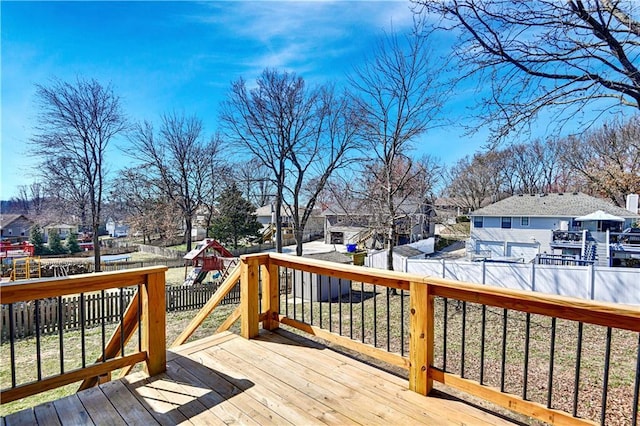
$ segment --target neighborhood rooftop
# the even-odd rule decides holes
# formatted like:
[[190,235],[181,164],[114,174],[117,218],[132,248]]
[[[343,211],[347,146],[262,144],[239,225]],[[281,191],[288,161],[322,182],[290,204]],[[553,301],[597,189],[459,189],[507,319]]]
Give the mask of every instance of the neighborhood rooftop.
[[515,195],[475,211],[470,216],[555,216],[578,217],[600,210],[613,215],[625,218],[640,218],[640,216],[624,208],[615,206],[605,200],[597,198],[579,192],[577,193],[565,193],[523,194]]

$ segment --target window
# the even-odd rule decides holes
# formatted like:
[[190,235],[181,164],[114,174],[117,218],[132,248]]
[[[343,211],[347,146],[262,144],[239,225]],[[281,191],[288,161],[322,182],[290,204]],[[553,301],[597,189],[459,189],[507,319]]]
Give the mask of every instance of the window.
[[501,220],[501,228],[506,229],[510,229],[511,227],[511,217],[502,217]]
[[483,217],[481,216],[474,216],[473,220],[473,224],[474,228],[483,228]]
[[529,217],[521,217],[521,226],[526,227],[530,226],[529,225]]

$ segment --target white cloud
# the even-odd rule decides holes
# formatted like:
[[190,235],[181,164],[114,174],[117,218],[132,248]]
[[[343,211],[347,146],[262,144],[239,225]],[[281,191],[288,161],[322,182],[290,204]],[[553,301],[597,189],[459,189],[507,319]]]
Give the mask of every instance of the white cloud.
[[397,31],[401,31],[412,24],[412,15],[407,1],[378,2],[372,1],[362,2],[358,1],[342,2],[315,1],[311,2],[239,2],[205,3],[206,11],[203,15],[187,17],[194,21],[211,26],[213,30],[231,34],[236,42],[252,46],[252,54],[233,58],[244,68],[248,78],[258,75],[265,66],[294,71],[300,74],[324,72],[322,63],[332,59],[347,58],[357,52],[362,52],[362,46],[368,44],[371,38],[392,27]]

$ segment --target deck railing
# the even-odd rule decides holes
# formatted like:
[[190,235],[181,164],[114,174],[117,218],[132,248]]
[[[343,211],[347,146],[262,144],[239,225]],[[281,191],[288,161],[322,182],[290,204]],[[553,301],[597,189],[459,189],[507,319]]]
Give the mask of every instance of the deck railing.
[[[8,347],[10,365],[10,378],[3,380],[0,401],[5,403],[79,381],[83,381],[81,388],[86,388],[98,382],[101,377],[110,377],[112,370],[127,369],[140,362],[145,362],[145,368],[150,375],[158,374],[166,370],[165,281],[166,266],[159,266],[115,272],[77,275],[68,277],[36,280],[30,282],[5,284],[0,287],[1,304],[8,310],[8,343],[2,346]],[[32,324],[35,337],[35,347],[29,347],[34,353],[27,354],[16,350],[16,314],[30,311],[16,308],[27,305],[33,307],[34,320]],[[125,305],[125,292],[134,287],[135,293],[124,310],[119,309],[119,320],[109,339],[107,335],[107,311],[106,301],[109,295],[116,294],[121,306]],[[63,296],[76,295],[79,301],[79,331],[74,331],[72,337],[64,327],[66,310],[63,302]],[[88,298],[97,299],[94,309],[100,309],[101,324],[87,324],[84,301]],[[58,338],[54,345],[57,350],[56,355],[50,353],[50,338],[43,335],[42,326],[48,321],[57,321]],[[58,304],[55,318],[44,318],[43,304]],[[126,345],[137,334],[138,341],[134,349]],[[55,358],[54,367],[47,363],[51,358]],[[31,364],[20,364],[18,358]]]
[[[274,329],[283,324],[305,331],[334,343],[406,369],[411,391],[428,394],[435,380],[514,411],[554,424],[571,423],[607,423],[615,419],[636,425],[638,421],[638,391],[640,384],[640,309],[630,306],[607,304],[569,298],[326,262],[277,254],[243,256],[241,263],[241,334],[248,339],[257,336],[260,322],[265,329]],[[329,296],[323,301],[313,300],[316,294]],[[348,286],[349,292],[341,293],[342,286]]]
[[[638,424],[638,397],[640,385],[640,308],[601,303],[354,266],[271,253],[245,256],[173,345],[181,344],[240,281],[241,304],[217,330],[225,330],[241,318],[241,334],[248,339],[257,336],[260,326],[271,331],[282,324],[302,330],[344,347],[407,370],[410,390],[427,395],[436,381],[531,417],[551,423],[607,423],[613,419],[634,425]],[[63,295],[116,292],[134,285],[138,290],[107,343],[103,324],[97,362],[89,364],[84,326],[80,331],[81,367],[67,368],[64,334],[59,337],[60,368],[58,373],[48,376],[38,370],[36,380],[24,384],[16,380],[16,352],[11,346],[11,385],[0,394],[2,403],[83,379],[83,387],[90,386],[111,371],[144,361],[149,374],[157,374],[165,370],[165,316],[164,267],[78,276],[3,286],[0,290],[3,304],[32,303],[51,298],[60,301]],[[138,329],[138,343],[136,350],[126,345]],[[35,356],[40,363],[40,336],[36,333]]]

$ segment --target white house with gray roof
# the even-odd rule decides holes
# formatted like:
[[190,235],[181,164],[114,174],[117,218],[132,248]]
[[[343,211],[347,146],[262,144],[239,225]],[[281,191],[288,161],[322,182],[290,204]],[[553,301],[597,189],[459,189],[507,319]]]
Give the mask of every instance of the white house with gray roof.
[[[624,208],[618,207],[604,200],[581,193],[552,193],[548,194],[516,195],[477,210],[470,214],[471,222],[471,234],[468,246],[471,256],[475,257],[530,262],[539,254],[566,256],[593,261],[598,259],[600,264],[608,265],[612,256],[609,247],[613,241],[612,237],[640,220],[640,216]],[[611,216],[615,220],[578,221],[577,218],[591,214],[599,210]]]

